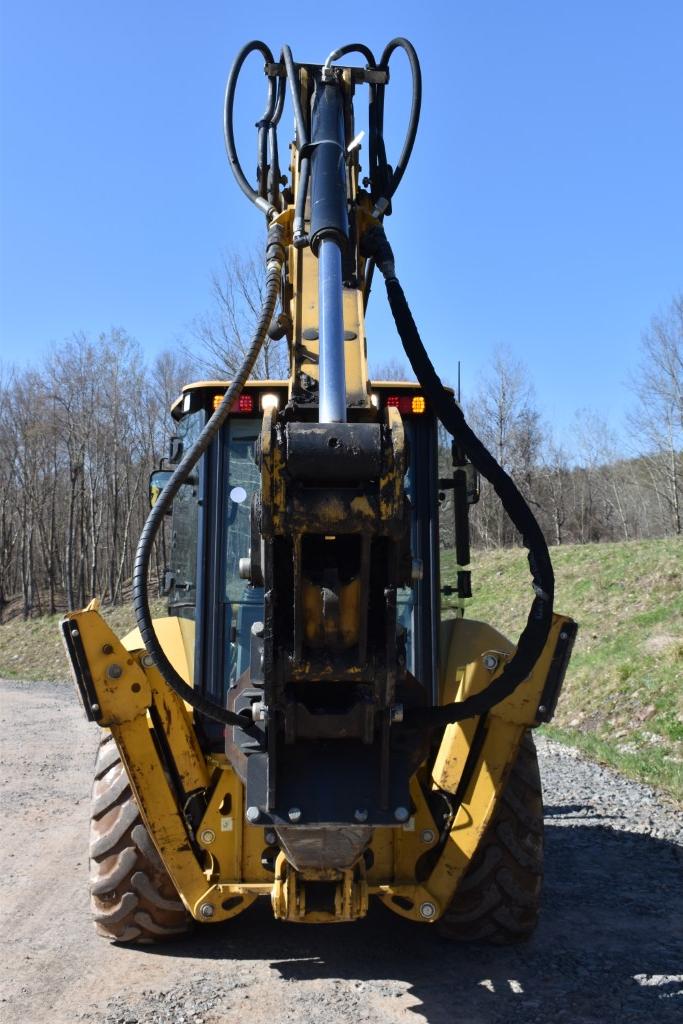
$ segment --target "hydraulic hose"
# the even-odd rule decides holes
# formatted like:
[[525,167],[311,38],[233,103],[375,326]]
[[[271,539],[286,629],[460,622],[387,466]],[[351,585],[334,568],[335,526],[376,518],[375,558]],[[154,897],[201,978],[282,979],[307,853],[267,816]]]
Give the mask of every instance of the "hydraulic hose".
[[[422,94],[422,83],[420,63],[415,50],[411,43],[403,37],[395,37],[384,49],[378,67],[388,72],[390,58],[397,48],[405,52],[409,62],[412,76],[412,91],[409,121],[403,146],[396,166],[392,172],[387,162],[384,140],[384,110],[385,84],[371,86],[369,119],[370,135],[370,173],[372,201],[376,204],[380,202],[387,208],[378,210],[380,222],[391,210],[390,203],[406,171],[413,149],[419,124]],[[364,290],[363,294],[364,310],[367,309],[374,273],[374,260],[370,257],[366,265]]]
[[260,734],[250,718],[230,712],[214,701],[205,697],[184,681],[171,664],[163,649],[155,631],[149,606],[148,583],[148,569],[154,542],[164,518],[181,486],[188,480],[191,472],[222,426],[238,398],[259,354],[273,316],[281,285],[281,274],[285,253],[282,229],[276,225],[269,229],[266,252],[266,277],[263,304],[250,346],[243,362],[217,409],[210,418],[196,441],[182,459],[151,510],[144,526],[136,552],[133,576],[133,604],[143,643],[154,664],[173,691],[198,712],[226,725],[240,727],[249,734],[260,738]]
[[546,643],[552,622],[554,591],[554,575],[547,545],[540,526],[513,480],[497,462],[467,423],[462,411],[451,394],[446,391],[423,345],[403,291],[395,273],[394,256],[382,227],[378,226],[367,231],[363,239],[363,252],[372,256],[384,277],[392,314],[407,357],[433,409],[446,430],[457,440],[474,466],[493,486],[514,526],[521,533],[528,556],[535,594],[525,627],[519,639],[516,652],[499,677],[481,692],[464,700],[441,707],[419,708],[406,711],[404,721],[409,727],[435,728],[483,714],[510,695],[531,673]]
[[[244,174],[236,149],[234,134],[234,101],[237,82],[244,61],[253,52],[259,51],[267,63],[273,63],[273,55],[266,44],[258,40],[254,40],[243,47],[239,52],[231,68],[226,87],[224,110],[224,139],[229,162],[237,183],[245,195],[269,218],[278,212],[275,206],[252,188]],[[274,79],[268,78],[268,99],[266,109],[261,119],[257,124],[258,132],[259,171],[262,178],[267,161],[267,139],[270,127],[275,123],[274,119],[278,105],[277,85]],[[261,188],[265,189],[265,182],[261,182]]]
[[[377,85],[378,176],[377,195],[373,186],[373,200],[384,198],[389,201],[396,192],[404,174],[411,156],[418,129],[421,106],[422,88],[421,70],[416,51],[410,42],[403,37],[397,37],[388,43],[380,59],[379,68],[388,71],[390,58],[396,49],[402,49],[406,54],[410,65],[412,77],[412,88],[411,107],[408,126],[403,146],[397,163],[390,173],[387,162],[383,138],[384,104],[385,85]],[[376,170],[372,168],[373,175]]]
[[299,82],[290,47],[286,44],[282,49],[282,58],[285,68],[294,110],[298,153],[305,153],[300,158],[299,178],[293,224],[293,241],[295,246],[305,245],[307,241],[305,230],[305,206],[310,177],[310,157],[307,152],[309,137],[301,103]]
[[277,79],[277,95],[274,113],[268,125],[268,143],[270,148],[271,160],[268,171],[267,186],[267,194],[268,200],[277,210],[282,210],[282,198],[279,191],[281,182],[280,178],[279,155],[277,129],[283,110],[286,92],[286,85],[283,79]]
[[333,62],[350,53],[360,53],[365,59],[368,67],[373,69],[377,66],[375,58],[369,47],[362,43],[351,43],[338,48],[332,51],[328,56],[323,66],[325,68],[329,68]]

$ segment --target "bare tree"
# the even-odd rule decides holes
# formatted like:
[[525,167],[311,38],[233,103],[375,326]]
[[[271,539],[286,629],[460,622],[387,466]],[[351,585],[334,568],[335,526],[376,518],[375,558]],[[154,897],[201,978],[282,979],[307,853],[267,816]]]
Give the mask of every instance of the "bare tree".
[[682,530],[681,496],[683,485],[683,294],[675,297],[664,315],[654,317],[642,338],[640,367],[630,383],[638,399],[638,407],[629,419],[638,450],[647,461],[654,489],[667,508],[673,532],[680,535]]
[[569,460],[566,450],[554,440],[552,434],[548,430],[539,468],[534,485],[539,506],[544,514],[542,518],[549,538],[559,547],[565,540],[565,525],[568,519],[571,496],[571,472]]
[[617,439],[607,423],[594,410],[582,409],[577,412],[575,434],[578,452],[586,474],[586,490],[592,522],[586,540],[613,539],[631,540],[630,519],[630,491],[632,482],[624,461],[620,460]]
[[387,360],[373,363],[370,368],[370,376],[373,381],[400,381],[405,382],[414,380],[414,374],[412,370],[408,368],[404,362],[395,358],[391,358]]
[[[211,290],[213,302],[211,309],[192,324],[192,334],[201,347],[199,352],[193,351],[192,356],[210,374],[220,379],[233,376],[240,366],[251,343],[264,298],[265,278],[265,266],[260,250],[247,254],[231,252],[224,255],[221,269],[211,275]],[[251,375],[258,379],[287,379],[289,372],[289,362],[286,339],[274,341],[267,335]]]
[[[533,472],[538,460],[542,436],[540,416],[533,403],[534,395],[528,372],[522,363],[514,359],[507,349],[500,347],[495,352],[490,371],[482,380],[474,397],[467,405],[468,419],[475,430],[503,468],[512,475],[518,485],[528,496],[531,492]],[[491,487],[484,481],[482,485],[481,499],[473,517],[475,539],[487,546],[508,544],[514,540],[514,533]]]

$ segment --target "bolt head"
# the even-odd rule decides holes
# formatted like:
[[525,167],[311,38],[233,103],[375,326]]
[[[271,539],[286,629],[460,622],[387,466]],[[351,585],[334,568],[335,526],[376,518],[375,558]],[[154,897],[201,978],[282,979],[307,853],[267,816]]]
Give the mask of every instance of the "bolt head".
[[75,627],[70,630],[70,635],[74,638],[78,638],[79,634],[79,630]]
[[495,655],[491,654],[486,654],[483,658],[483,664],[489,671],[493,671],[498,665],[498,659]]
[[215,832],[211,829],[206,828],[200,833],[200,838],[203,843],[208,845],[214,842],[216,837]]
[[248,806],[246,812],[246,816],[247,820],[251,823],[255,823],[259,820],[260,816],[260,809],[256,806]]
[[91,708],[92,712],[96,714],[100,712],[100,705],[97,703],[93,703],[92,705],[91,703]]
[[302,817],[302,812],[300,808],[296,807],[292,807],[288,812],[288,817],[291,822],[296,823],[300,821]]
[[421,840],[424,844],[429,845],[433,843],[435,838],[435,832],[431,829],[424,829],[421,833]]
[[264,835],[265,841],[269,846],[273,846],[277,844],[277,835],[275,831],[271,829],[266,830]]
[[120,665],[116,663],[114,663],[107,668],[106,673],[109,678],[113,679],[117,679],[121,677],[123,671]]
[[102,648],[102,653],[106,655],[110,654],[113,652],[113,648],[111,644],[107,643],[105,643]]
[[361,823],[366,821],[368,817],[368,813],[367,809],[363,808],[357,808],[354,812],[354,817],[355,821]]
[[566,640],[568,636],[568,635],[566,631],[562,631],[561,633],[560,631],[559,638],[562,640]]
[[539,705],[538,709],[538,713],[540,714],[544,714],[548,711],[545,705]]
[[419,911],[422,918],[426,920],[430,920],[434,918],[436,914],[436,907],[434,903],[430,902],[423,902],[420,906]]
[[150,654],[145,654],[141,659],[142,666],[147,668],[152,667],[154,663],[152,658]]
[[212,904],[207,902],[200,906],[200,915],[204,918],[208,919],[213,917],[215,910]]
[[407,807],[401,806],[395,807],[394,816],[395,820],[402,823],[408,821],[410,816],[410,812]]

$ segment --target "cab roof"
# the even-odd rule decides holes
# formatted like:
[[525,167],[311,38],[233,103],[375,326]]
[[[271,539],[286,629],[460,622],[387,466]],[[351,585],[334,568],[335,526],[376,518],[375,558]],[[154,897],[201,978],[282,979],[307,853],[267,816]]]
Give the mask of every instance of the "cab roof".
[[[173,403],[171,407],[171,414],[176,418],[181,414],[184,396],[189,393],[205,390],[226,390],[232,382],[228,380],[219,380],[213,379],[193,382],[183,386],[180,394]],[[401,389],[422,390],[420,384],[414,381],[402,381],[370,380],[370,386],[374,389]],[[259,379],[249,379],[244,386],[245,390],[252,389],[285,388],[289,386],[289,380]]]

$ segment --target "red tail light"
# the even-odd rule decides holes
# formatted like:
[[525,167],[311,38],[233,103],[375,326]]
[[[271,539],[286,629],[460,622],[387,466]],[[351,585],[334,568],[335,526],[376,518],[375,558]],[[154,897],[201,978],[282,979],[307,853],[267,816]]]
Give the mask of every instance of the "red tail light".
[[234,405],[232,411],[239,413],[248,413],[253,412],[254,406],[254,399],[252,394],[248,393],[242,393],[237,401]]
[[[237,401],[232,405],[231,413],[250,413],[254,411],[254,397],[251,393],[243,392]],[[225,394],[215,394],[213,400],[213,409],[215,410],[220,406]]]
[[401,414],[423,414],[426,410],[426,401],[422,395],[404,394],[398,395],[388,395],[385,401],[385,406],[397,408]]

